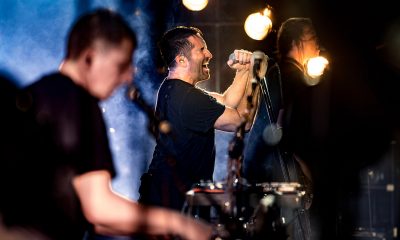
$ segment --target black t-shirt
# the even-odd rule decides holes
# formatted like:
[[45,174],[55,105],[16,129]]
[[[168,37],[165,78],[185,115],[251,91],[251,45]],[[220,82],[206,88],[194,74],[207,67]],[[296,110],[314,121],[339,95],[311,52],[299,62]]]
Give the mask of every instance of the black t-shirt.
[[291,58],[285,58],[280,62],[283,88],[283,97],[285,112],[283,123],[284,132],[283,143],[288,152],[294,153],[306,162],[309,159],[307,151],[311,151],[316,144],[313,140],[314,125],[319,123],[316,118],[318,115],[314,106],[317,100],[315,93],[321,85],[311,86],[307,85],[305,81],[304,68]]
[[[282,168],[280,161],[282,156],[290,156],[294,153],[305,161],[309,159],[317,143],[313,135],[315,131],[313,127],[317,122],[319,114],[313,108],[313,103],[315,103],[315,92],[321,86],[308,86],[304,79],[304,68],[293,59],[289,58],[284,58],[279,62],[278,69],[275,65],[269,69],[266,82],[273,113],[271,117],[266,103],[267,96],[261,95],[256,117],[255,121],[251,130],[249,131],[246,145],[244,161],[244,176],[249,180],[253,182],[258,182],[285,181]],[[283,135],[277,145],[268,145],[268,135],[263,131],[273,123],[277,123],[280,109],[282,110],[280,118]]]
[[[161,134],[158,138],[149,171],[157,174],[172,175],[171,180],[178,178],[179,182],[183,184],[182,195],[194,184],[202,180],[212,180],[215,160],[215,133],[214,126],[215,122],[224,111],[225,107],[219,103],[211,96],[202,90],[186,82],[176,79],[166,79],[161,85],[158,92],[158,97],[156,107],[156,114],[161,120],[165,120],[171,124],[172,130],[170,134]],[[171,186],[177,188],[179,186]]]
[[59,73],[55,73],[44,77],[26,88],[19,94],[17,105],[22,115],[19,119],[20,125],[15,131],[18,137],[15,143],[16,151],[13,158],[8,159],[6,164],[8,184],[4,184],[2,196],[2,214],[6,225],[32,228],[46,235],[52,239],[82,239],[84,230],[91,227],[83,216],[80,204],[72,185],[72,180],[74,176],[96,170],[108,170],[114,178],[115,173],[106,130],[102,114],[98,105],[98,100],[67,77]]

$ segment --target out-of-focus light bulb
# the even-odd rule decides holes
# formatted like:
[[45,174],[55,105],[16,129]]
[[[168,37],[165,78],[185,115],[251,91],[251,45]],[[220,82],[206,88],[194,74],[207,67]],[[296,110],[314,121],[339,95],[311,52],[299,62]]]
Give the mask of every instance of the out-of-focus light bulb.
[[306,81],[307,84],[312,86],[318,84],[320,80],[320,76],[323,74],[325,69],[328,64],[329,63],[327,59],[321,56],[317,56],[319,57],[310,58],[307,62],[306,68],[307,72]]
[[246,34],[251,38],[257,40],[261,40],[265,38],[270,31],[272,27],[272,22],[269,16],[270,16],[270,9],[266,8],[262,13],[259,12],[251,14],[248,16],[245,22],[244,27]]
[[319,57],[310,58],[307,63],[307,74],[311,77],[318,77],[322,75],[325,69],[325,68],[328,64],[329,63],[327,59],[321,56],[317,56]]
[[200,11],[204,9],[207,5],[208,4],[208,0],[182,0],[183,5],[187,8],[192,11]]

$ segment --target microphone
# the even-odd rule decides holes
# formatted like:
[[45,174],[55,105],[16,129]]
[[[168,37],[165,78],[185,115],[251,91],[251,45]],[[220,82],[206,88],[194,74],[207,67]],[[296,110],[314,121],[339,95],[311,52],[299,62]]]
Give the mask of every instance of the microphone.
[[[254,51],[252,54],[251,58],[252,58],[254,64],[253,67],[253,76],[255,76],[257,80],[259,80],[265,76],[268,66],[268,61],[269,59],[267,55],[266,55],[261,51]],[[261,68],[261,70],[263,71],[259,72]]]
[[260,67],[260,65],[261,61],[262,62],[266,55],[263,52],[259,51],[255,51],[254,53],[253,51],[251,58],[253,59],[254,63],[254,69],[255,67],[258,71]]
[[232,60],[234,64],[239,62],[240,61],[236,60],[234,52],[233,54],[232,52],[229,56],[228,60]]
[[137,89],[135,85],[131,84],[128,88],[127,90],[127,94],[128,98],[138,106],[147,115],[149,122],[149,126],[148,126],[150,131],[153,135],[157,136],[159,132],[163,133],[164,134],[168,134],[171,132],[171,128],[170,124],[166,121],[160,121],[158,117],[155,114],[155,112],[153,108],[149,105],[146,102],[142,97],[142,96],[141,92]]
[[[266,55],[261,51],[256,51],[252,53],[252,59],[255,60],[260,61],[260,62],[265,59],[265,60],[269,61],[267,60],[269,59],[267,55]],[[231,53],[229,56],[228,60],[232,60],[234,64],[239,62],[236,58],[234,53]]]
[[234,53],[231,53],[229,56],[228,60],[232,60],[233,62],[233,64],[235,64],[239,62],[236,58]]
[[[251,56],[251,59],[254,64],[253,65],[253,77],[254,75],[256,79],[254,79],[252,80],[256,82],[265,77],[268,66],[269,57],[266,55],[261,51],[254,51]],[[236,58],[234,53],[231,53],[228,60],[232,60],[233,62],[233,64],[235,64],[239,62]],[[259,72],[260,70],[261,68],[261,72]]]

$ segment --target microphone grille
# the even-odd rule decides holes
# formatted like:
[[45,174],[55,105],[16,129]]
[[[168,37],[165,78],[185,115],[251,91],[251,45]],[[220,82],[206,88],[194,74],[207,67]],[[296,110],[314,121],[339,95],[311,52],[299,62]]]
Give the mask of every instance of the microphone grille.
[[235,63],[236,62],[238,62],[235,57],[235,54],[233,53],[232,52],[229,56],[229,60],[231,60]]

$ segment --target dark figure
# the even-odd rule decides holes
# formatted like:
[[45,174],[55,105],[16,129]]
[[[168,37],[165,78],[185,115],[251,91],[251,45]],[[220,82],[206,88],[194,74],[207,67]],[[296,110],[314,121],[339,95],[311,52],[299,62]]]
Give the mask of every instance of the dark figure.
[[288,235],[292,239],[311,239],[311,228],[308,210],[312,202],[313,195],[311,170],[309,166],[315,158],[314,154],[320,153],[318,141],[319,128],[324,127],[324,119],[319,118],[322,113],[315,113],[315,104],[324,99],[317,99],[317,90],[320,86],[316,85],[317,81],[306,74],[306,66],[308,59],[319,56],[319,47],[315,30],[310,19],[306,18],[291,18],[282,23],[277,35],[278,61],[270,60],[266,78],[261,81],[261,89],[260,102],[254,125],[248,136],[244,159],[244,177],[254,184],[274,182],[298,182],[306,193],[303,197],[302,206],[294,210],[293,217],[290,209],[282,208],[282,216],[287,218]]

